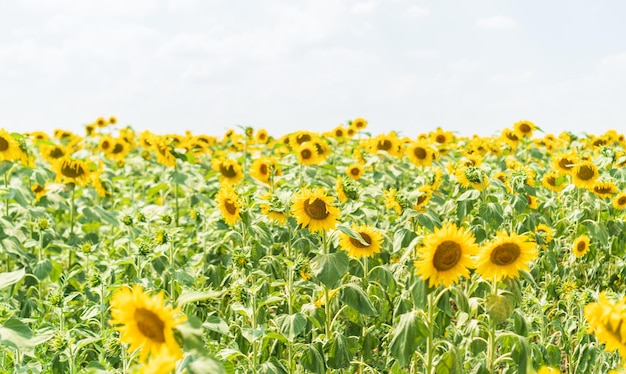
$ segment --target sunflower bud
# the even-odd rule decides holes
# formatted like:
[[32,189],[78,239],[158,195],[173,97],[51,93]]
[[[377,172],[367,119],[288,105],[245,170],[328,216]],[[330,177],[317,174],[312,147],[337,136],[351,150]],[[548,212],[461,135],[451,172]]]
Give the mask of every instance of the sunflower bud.
[[130,215],[126,215],[122,218],[122,222],[127,226],[132,226],[133,224],[133,219]]
[[38,222],[38,226],[39,230],[45,230],[49,228],[50,227],[49,222],[46,218],[40,218]]

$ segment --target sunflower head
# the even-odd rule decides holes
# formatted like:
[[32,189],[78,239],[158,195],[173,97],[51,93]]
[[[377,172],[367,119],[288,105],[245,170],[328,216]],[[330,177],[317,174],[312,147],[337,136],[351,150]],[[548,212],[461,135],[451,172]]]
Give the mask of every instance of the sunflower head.
[[578,163],[574,168],[573,173],[572,171],[573,182],[576,187],[582,188],[586,189],[591,190],[599,176],[598,169],[596,165],[591,161],[587,160]]
[[598,302],[594,302],[587,304],[584,308],[584,314],[589,326],[589,332],[594,334],[598,340],[606,345],[605,349],[609,351],[618,351],[622,359],[626,359],[626,330],[622,327],[626,325],[626,297],[616,302],[610,302],[603,291],[599,297]]
[[626,191],[622,191],[614,197],[612,201],[612,205],[615,209],[620,210],[626,209]]
[[354,163],[349,166],[348,167],[346,171],[347,176],[354,180],[356,180],[360,179],[363,174],[364,170],[363,166],[362,165],[358,163]]
[[407,149],[406,153],[410,161],[416,166],[430,166],[435,158],[435,153],[428,143],[424,141],[418,141],[410,144]]
[[527,138],[531,137],[533,132],[536,128],[535,124],[533,122],[526,120],[521,120],[523,121],[519,121],[514,124],[514,131],[518,137],[523,138]]
[[494,239],[493,239],[482,248],[479,254],[476,265],[476,271],[486,279],[494,279],[498,280],[506,277],[513,278],[518,277],[521,270],[528,270],[528,263],[537,258],[538,252],[535,243],[528,241],[528,237],[514,233],[499,232]]
[[215,158],[212,164],[212,167],[214,170],[219,172],[219,177],[220,181],[226,182],[232,185],[239,183],[243,178],[243,174],[241,166],[234,160],[222,158]]
[[590,238],[585,235],[579,235],[574,241],[572,245],[572,252],[575,256],[579,258],[584,256],[589,250],[590,246]]
[[299,225],[314,232],[326,231],[335,227],[337,218],[340,212],[333,204],[334,199],[328,196],[320,189],[311,190],[305,189],[303,191],[294,195],[291,209]]
[[299,163],[303,165],[312,165],[319,164],[323,160],[319,157],[317,148],[315,143],[307,141],[299,145],[296,151],[297,158]]
[[239,197],[237,193],[228,185],[224,185],[218,192],[215,197],[218,207],[222,213],[224,220],[227,224],[232,226],[241,219],[241,209],[242,205]]
[[90,181],[91,171],[86,161],[78,160],[67,157],[63,157],[56,161],[57,162],[53,165],[53,169],[56,173],[56,177],[55,181],[58,183],[65,183],[67,184],[72,183],[81,186],[86,186]]
[[348,252],[349,256],[354,258],[371,257],[380,252],[382,241],[382,234],[372,227],[364,225],[358,226],[352,224],[352,235],[349,235],[344,232],[340,232],[340,246]]

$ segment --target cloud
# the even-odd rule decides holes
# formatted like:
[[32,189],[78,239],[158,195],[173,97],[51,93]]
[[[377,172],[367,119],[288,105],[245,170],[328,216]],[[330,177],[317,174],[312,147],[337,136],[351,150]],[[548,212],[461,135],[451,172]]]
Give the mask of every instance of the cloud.
[[407,50],[407,51],[403,53],[408,57],[413,59],[422,60],[429,60],[439,58],[440,54],[437,50],[427,49],[419,49],[417,50]]
[[369,14],[373,12],[378,5],[379,4],[375,1],[369,0],[371,1],[362,1],[357,3],[352,6],[351,11],[352,13],[357,14]]
[[527,82],[534,77],[534,71],[526,71],[516,74],[498,73],[491,75],[488,80],[492,83],[501,84],[519,84]]
[[415,5],[410,5],[406,10],[406,14],[409,18],[418,19],[424,18],[430,15],[430,10],[427,8],[422,7]]
[[481,28],[490,29],[501,29],[514,28],[517,26],[517,22],[512,18],[500,15],[484,18],[482,18],[476,21],[476,25]]
[[602,58],[597,65],[597,75],[596,79],[600,82],[609,85],[615,85],[626,81],[626,51],[618,54],[613,55]]

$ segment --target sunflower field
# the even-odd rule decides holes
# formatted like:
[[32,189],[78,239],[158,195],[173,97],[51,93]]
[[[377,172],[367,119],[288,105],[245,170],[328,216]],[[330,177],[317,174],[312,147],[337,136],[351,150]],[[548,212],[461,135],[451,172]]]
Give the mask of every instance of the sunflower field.
[[80,134],[60,129],[52,132],[13,133],[0,129],[0,372],[15,373],[595,373],[622,372],[626,359],[626,139],[615,130],[601,135],[544,132],[529,120],[520,120],[493,137],[466,137],[438,128],[410,139],[395,133],[370,134],[364,118],[357,118],[326,132],[298,131],[276,138],[263,129],[244,127],[229,130],[222,136],[140,133],[112,118],[99,118]]

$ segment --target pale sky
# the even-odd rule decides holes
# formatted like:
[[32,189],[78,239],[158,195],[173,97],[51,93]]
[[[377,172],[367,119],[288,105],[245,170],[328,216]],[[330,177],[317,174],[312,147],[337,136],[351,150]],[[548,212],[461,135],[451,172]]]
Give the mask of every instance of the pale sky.
[[548,133],[566,132],[600,134],[611,128],[626,133],[626,2],[619,0],[505,1],[313,0],[218,1],[214,0],[0,0],[0,127],[17,132],[61,128],[83,133],[83,126],[101,116],[117,115],[121,125],[130,125],[137,131],[149,129],[156,133],[181,133],[185,130],[219,136],[229,127],[244,126],[267,129],[274,137],[297,130],[325,131],[356,117],[366,117],[370,133],[378,134],[394,130],[409,137],[441,127],[461,135],[495,135],[518,120],[529,119]]

